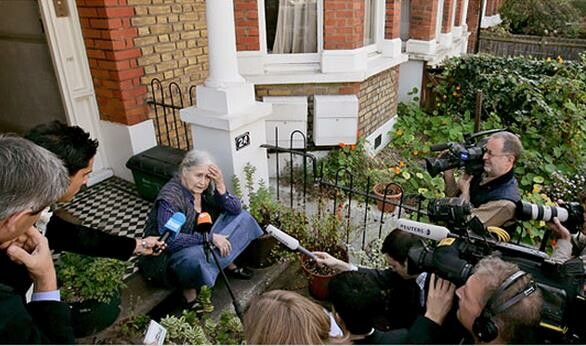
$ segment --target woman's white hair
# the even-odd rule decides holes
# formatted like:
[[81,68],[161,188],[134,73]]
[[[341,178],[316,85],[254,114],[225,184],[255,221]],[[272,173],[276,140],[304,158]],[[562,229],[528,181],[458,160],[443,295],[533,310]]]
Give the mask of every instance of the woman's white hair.
[[187,152],[179,167],[179,175],[183,176],[186,172],[194,167],[212,164],[214,161],[211,155],[204,151],[193,149]]

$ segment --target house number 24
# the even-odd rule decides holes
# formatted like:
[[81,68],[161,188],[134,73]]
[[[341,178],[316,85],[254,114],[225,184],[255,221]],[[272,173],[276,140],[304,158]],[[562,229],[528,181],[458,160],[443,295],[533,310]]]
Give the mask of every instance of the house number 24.
[[236,137],[235,138],[236,151],[237,151],[249,145],[250,145],[250,134],[249,132],[245,132],[245,133]]

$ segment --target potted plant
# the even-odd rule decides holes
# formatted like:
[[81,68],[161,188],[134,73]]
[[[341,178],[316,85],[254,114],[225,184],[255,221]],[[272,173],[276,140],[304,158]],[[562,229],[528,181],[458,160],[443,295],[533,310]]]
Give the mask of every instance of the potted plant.
[[[303,241],[299,240],[311,251],[320,251],[327,252],[337,258],[347,261],[348,257],[347,249],[343,244],[343,240],[345,231],[341,221],[335,214],[328,213],[320,217],[316,215],[310,218],[306,228],[306,232],[305,237],[299,236]],[[324,266],[319,266],[307,256],[301,256],[301,265],[309,280],[309,291],[312,296],[319,300],[327,300],[328,296],[328,285],[330,280],[337,272],[331,268]]]
[[127,263],[114,259],[84,256],[72,253],[62,253],[57,263],[57,274],[61,289],[61,296],[71,307],[74,332],[76,337],[81,337],[93,334],[111,325],[116,319],[120,313],[121,289],[125,286],[123,278]]

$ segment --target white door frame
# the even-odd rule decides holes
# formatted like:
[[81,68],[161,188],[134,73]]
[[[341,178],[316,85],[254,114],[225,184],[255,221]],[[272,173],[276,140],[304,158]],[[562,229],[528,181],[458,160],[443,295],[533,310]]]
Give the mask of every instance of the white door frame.
[[57,17],[54,9],[52,0],[38,0],[42,19],[52,60],[60,90],[67,119],[69,124],[79,126],[90,133],[92,137],[97,139],[100,143],[94,164],[93,172],[89,177],[88,185],[94,184],[112,176],[113,171],[106,155],[105,145],[100,130],[100,117],[84,42],[75,0],[62,0],[67,2],[69,13],[67,17]]

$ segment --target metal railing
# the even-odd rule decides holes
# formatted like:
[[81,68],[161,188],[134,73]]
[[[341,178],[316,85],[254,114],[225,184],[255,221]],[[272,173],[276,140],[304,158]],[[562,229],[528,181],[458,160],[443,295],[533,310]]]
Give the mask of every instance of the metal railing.
[[[275,155],[275,179],[277,200],[282,203],[282,197],[280,191],[283,179],[280,164],[279,156],[289,154],[288,172],[283,172],[289,176],[289,207],[295,209],[294,201],[299,199],[301,208],[305,209],[308,202],[308,190],[314,191],[313,196],[317,198],[317,212],[318,216],[330,211],[335,216],[341,217],[346,226],[346,243],[350,243],[350,234],[354,228],[360,231],[360,247],[365,250],[366,244],[366,235],[370,224],[372,230],[373,221],[378,227],[378,238],[382,237],[385,219],[389,217],[385,210],[386,205],[393,204],[398,208],[397,217],[401,217],[402,210],[409,210],[416,211],[419,221],[422,197],[418,196],[418,207],[405,206],[403,189],[399,186],[401,196],[398,202],[391,201],[386,197],[390,195],[389,187],[397,184],[391,183],[387,184],[382,197],[371,193],[371,182],[369,177],[364,186],[354,186],[354,174],[345,168],[338,169],[332,182],[323,175],[324,170],[323,163],[318,167],[318,161],[315,155],[307,152],[305,134],[298,130],[294,131],[290,134],[289,148],[279,147],[278,129],[275,128],[275,144],[267,144],[260,146],[267,149],[270,155]],[[303,148],[293,148],[294,136],[301,136],[303,140]],[[369,212],[372,205],[378,202],[380,206],[380,214],[375,218],[376,213]],[[302,179],[295,180],[298,170],[302,170]],[[328,210],[326,203],[331,203],[332,209]],[[345,213],[341,216],[341,211],[345,209]],[[327,198],[330,194],[333,198]],[[299,166],[295,164],[301,162]]]
[[[180,149],[189,150],[192,146],[192,142],[190,139],[189,125],[182,121],[179,116],[179,110],[185,108],[184,101],[184,96],[180,86],[175,82],[171,82],[165,89],[159,79],[153,78],[150,83],[152,94],[152,99],[146,102],[153,106],[155,118],[154,119],[158,145],[159,144],[171,146]],[[194,97],[195,85],[192,85],[187,89],[188,93],[189,106],[193,106],[195,101]]]

